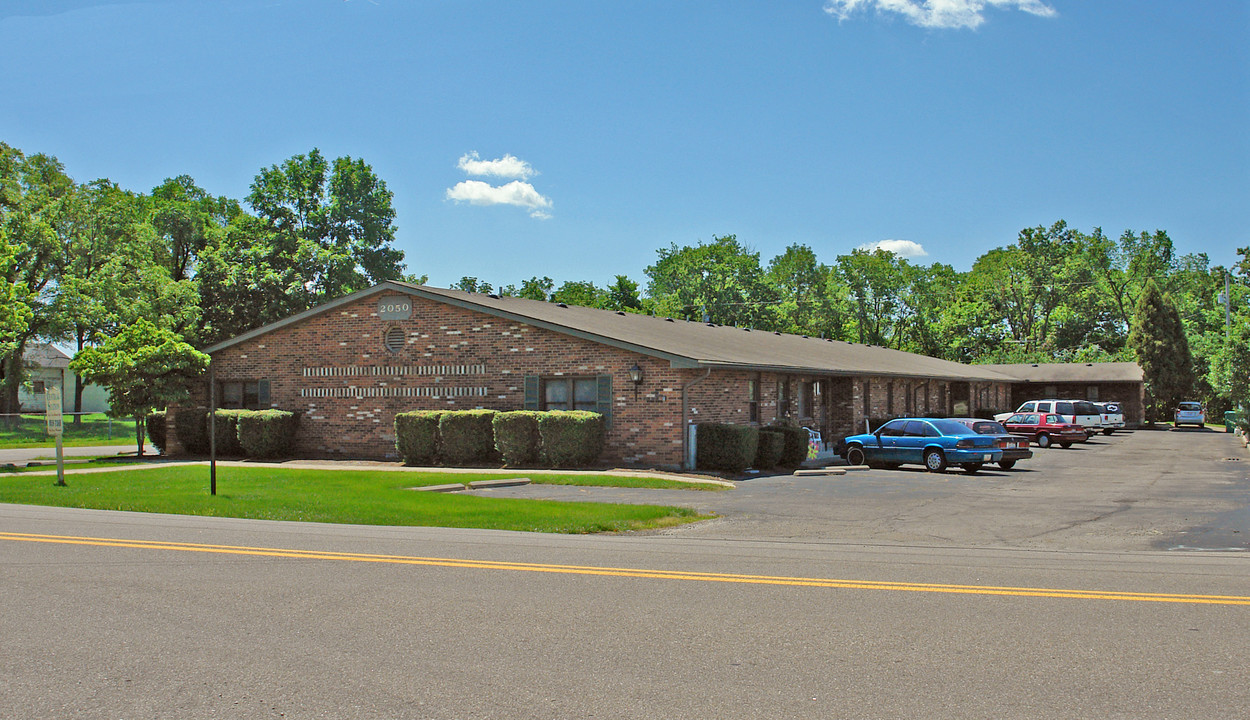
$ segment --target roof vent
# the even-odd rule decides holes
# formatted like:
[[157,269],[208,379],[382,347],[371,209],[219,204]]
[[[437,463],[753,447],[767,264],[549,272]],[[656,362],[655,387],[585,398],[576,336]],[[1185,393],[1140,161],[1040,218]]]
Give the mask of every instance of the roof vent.
[[782,335],[782,333],[778,331],[775,331],[774,334],[778,336]]
[[705,324],[709,327],[716,327],[718,326],[714,323],[713,323],[710,322]]
[[749,332],[753,331],[752,330],[751,328],[744,328],[744,331]]
[[493,299],[500,299],[500,296],[496,294],[488,294],[488,298],[489,297]]
[[1093,367],[1093,364],[1091,363],[1086,363],[1086,366],[1089,367]]
[[1033,362],[1032,367],[1038,367],[1040,366],[1036,363],[1034,363]]
[[810,339],[808,335],[803,335],[802,338],[805,339]]
[[615,313],[619,316],[623,316],[627,314],[623,311],[618,311]]
[[569,306],[565,303],[556,303],[557,307],[566,308]]
[[669,317],[664,319],[667,322],[675,322],[673,318]]

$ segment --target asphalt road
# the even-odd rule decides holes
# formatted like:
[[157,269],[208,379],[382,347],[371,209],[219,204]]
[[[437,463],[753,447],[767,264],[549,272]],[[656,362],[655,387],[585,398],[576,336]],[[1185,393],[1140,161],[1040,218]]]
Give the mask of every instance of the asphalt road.
[[[328,526],[0,505],[0,718],[758,718],[762,717],[969,718],[1236,718],[1250,706],[1250,559],[1244,551],[1159,550],[1172,537],[1188,538],[1247,500],[1247,474],[1233,455],[1232,438],[1194,434],[1217,453],[1200,461],[1170,462],[1182,433],[1134,433],[1071,451],[1047,451],[1024,470],[975,477],[875,470],[819,481],[761,478],[724,493],[679,493],[724,513],[722,520],[658,535],[566,536],[447,529]],[[1093,463],[1116,474],[1082,480],[1071,474]]]

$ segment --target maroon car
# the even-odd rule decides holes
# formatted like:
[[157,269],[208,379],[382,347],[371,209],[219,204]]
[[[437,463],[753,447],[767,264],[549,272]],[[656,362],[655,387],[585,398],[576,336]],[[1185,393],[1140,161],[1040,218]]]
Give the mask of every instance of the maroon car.
[[1088,436],[1082,426],[1064,422],[1061,416],[1053,414],[1022,413],[1014,415],[1001,423],[1013,435],[1027,436],[1041,448],[1047,448],[1055,443],[1066,449],[1074,443],[1087,442]]

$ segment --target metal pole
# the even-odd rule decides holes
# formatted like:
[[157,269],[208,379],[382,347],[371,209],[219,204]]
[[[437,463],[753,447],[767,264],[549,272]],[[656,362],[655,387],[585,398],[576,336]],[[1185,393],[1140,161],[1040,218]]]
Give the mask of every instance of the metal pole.
[[210,411],[208,420],[209,424],[210,446],[210,495],[216,496],[216,454],[215,431],[215,370],[210,355],[209,376],[209,403]]

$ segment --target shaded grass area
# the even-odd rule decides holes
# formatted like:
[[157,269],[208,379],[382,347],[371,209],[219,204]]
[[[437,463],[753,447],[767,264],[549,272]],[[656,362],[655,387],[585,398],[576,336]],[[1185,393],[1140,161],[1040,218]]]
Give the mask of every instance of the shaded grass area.
[[[16,474],[0,477],[0,502],[20,504],[273,520],[380,525],[450,527],[561,533],[588,533],[653,529],[706,519],[690,509],[666,506],[545,501],[420,492],[411,487],[510,476],[506,474],[463,475],[457,474],[224,467],[218,468],[218,496],[209,496],[207,468],[184,466],[66,476],[68,487],[56,487],[54,478]],[[632,483],[633,478],[609,478],[617,484]]]
[[[103,413],[83,415],[81,424],[75,425],[71,416],[64,416],[62,445],[68,447],[102,445],[135,445],[135,420],[112,419],[110,432],[110,419]],[[23,415],[17,418],[0,418],[0,448],[55,447],[55,440],[46,433],[46,419],[41,415]]]

